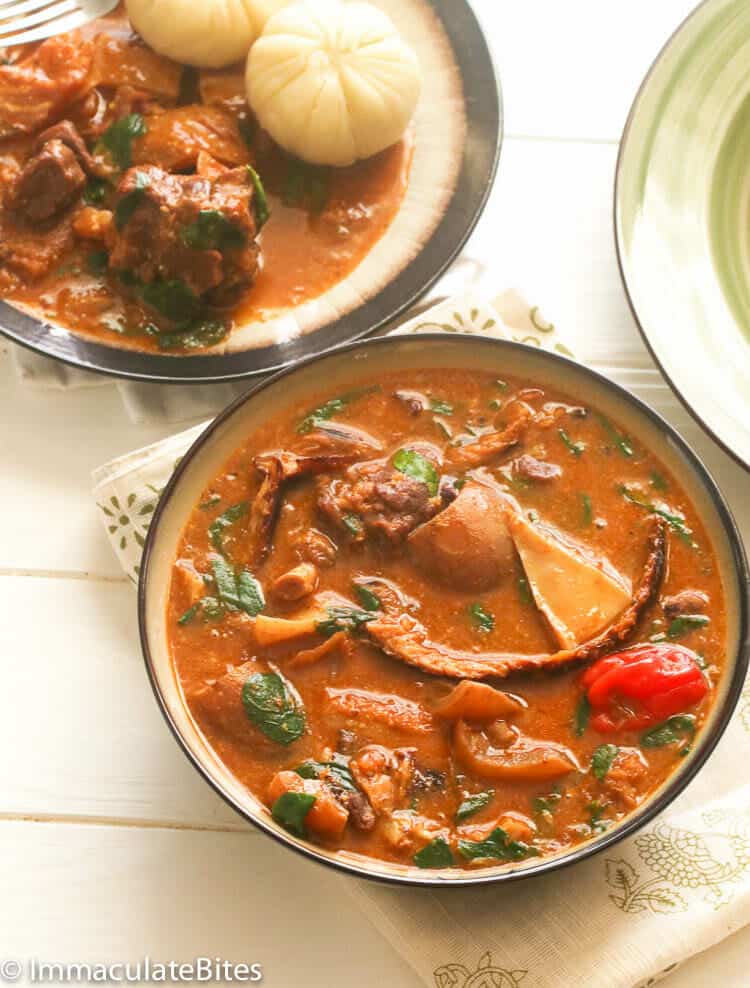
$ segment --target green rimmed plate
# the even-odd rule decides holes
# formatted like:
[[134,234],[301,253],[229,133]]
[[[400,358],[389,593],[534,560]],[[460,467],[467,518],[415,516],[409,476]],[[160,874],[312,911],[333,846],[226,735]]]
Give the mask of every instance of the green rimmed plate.
[[618,162],[615,189],[615,228],[619,263],[630,304],[645,340],[667,378],[695,417],[729,453],[750,469],[750,5],[743,0],[707,0],[694,11],[667,43],[639,90],[625,128]]

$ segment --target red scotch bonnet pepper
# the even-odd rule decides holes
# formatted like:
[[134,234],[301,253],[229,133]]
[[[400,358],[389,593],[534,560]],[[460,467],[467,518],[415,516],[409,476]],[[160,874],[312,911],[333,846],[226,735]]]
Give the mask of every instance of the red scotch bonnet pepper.
[[708,684],[699,666],[696,654],[683,646],[667,643],[656,643],[634,647],[600,658],[584,674],[582,681],[591,709],[590,726],[604,734],[622,730],[639,730],[681,712],[698,703],[708,693]]

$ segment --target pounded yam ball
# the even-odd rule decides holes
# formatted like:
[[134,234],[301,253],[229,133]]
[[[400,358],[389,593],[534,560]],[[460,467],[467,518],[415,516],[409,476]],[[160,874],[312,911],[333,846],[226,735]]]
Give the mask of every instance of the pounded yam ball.
[[373,155],[400,140],[416,108],[421,85],[420,67],[414,51],[401,39],[388,15],[367,3],[336,0],[296,0],[271,17],[249,54],[246,77],[248,101],[261,125],[279,145],[305,161],[321,165],[344,166]]
[[221,68],[243,59],[263,28],[268,18],[285,4],[288,0],[126,0],[126,8],[131,24],[153,50],[178,62],[202,68]]

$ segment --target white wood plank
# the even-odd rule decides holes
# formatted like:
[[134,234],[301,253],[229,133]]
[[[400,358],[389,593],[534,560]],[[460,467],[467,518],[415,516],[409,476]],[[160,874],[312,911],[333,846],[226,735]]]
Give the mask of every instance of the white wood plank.
[[637,88],[662,45],[695,5],[691,0],[631,0],[627,4],[594,0],[571,0],[565,4],[550,0],[528,0],[500,3],[495,0],[472,0],[495,52],[504,90],[507,132],[512,135],[556,136],[566,139],[595,139],[617,141]]
[[263,965],[266,988],[287,988],[291,985],[322,988],[344,983],[373,988],[383,984],[413,988],[419,983],[407,966],[351,905],[341,883],[346,879],[286,851],[267,838],[248,840],[246,835],[56,824],[0,823],[0,872],[4,878],[0,910],[0,958],[98,963],[135,962],[147,956],[156,961],[191,961],[200,955]]

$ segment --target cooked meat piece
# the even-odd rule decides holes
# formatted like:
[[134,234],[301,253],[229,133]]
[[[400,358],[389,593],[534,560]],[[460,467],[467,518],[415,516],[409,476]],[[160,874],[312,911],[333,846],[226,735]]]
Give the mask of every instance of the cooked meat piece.
[[496,586],[514,567],[516,552],[505,521],[506,506],[503,494],[494,485],[470,481],[461,490],[455,501],[429,521],[414,529],[408,537],[409,555],[425,575],[457,590],[481,592]]
[[439,837],[448,842],[451,836],[449,830],[438,822],[427,817],[416,813],[410,809],[403,809],[387,814],[388,818],[384,821],[381,831],[382,835],[392,848],[400,852],[413,854],[418,848],[423,847]]
[[410,789],[411,794],[415,795],[444,790],[446,783],[446,773],[437,770],[415,765],[412,782]]
[[419,704],[395,694],[380,693],[368,690],[351,688],[341,689],[327,687],[325,691],[330,711],[364,723],[379,722],[408,733],[422,733],[433,729],[433,720],[430,714]]
[[514,811],[507,811],[487,821],[479,823],[470,822],[459,827],[458,832],[462,840],[483,841],[498,827],[505,831],[511,839],[516,841],[531,842],[536,834],[537,828],[533,820],[524,814]]
[[60,35],[47,40],[31,51],[30,55],[13,64],[0,66],[0,138],[19,133],[34,133],[59,114],[63,107],[79,94],[87,80],[91,59],[91,45],[68,35]]
[[534,655],[507,653],[462,651],[430,640],[424,626],[410,615],[388,613],[366,624],[367,635],[388,655],[433,674],[465,679],[501,678],[516,672],[532,670],[554,670],[595,659],[626,641],[634,630],[642,614],[658,593],[666,562],[667,528],[665,521],[657,516],[651,516],[646,561],[639,582],[628,607],[612,624],[591,640],[575,647],[550,654]]
[[82,191],[86,183],[86,176],[75,154],[68,145],[57,139],[46,141],[40,151],[32,156],[25,164],[17,181],[11,207],[30,223],[38,223],[50,220],[72,204]]
[[411,415],[417,416],[429,407],[429,402],[426,396],[420,392],[408,390],[395,391],[393,396],[405,405]]
[[414,528],[434,515],[440,506],[439,498],[431,496],[425,483],[395,469],[387,460],[379,459],[352,464],[345,472],[342,478],[321,477],[318,483],[318,507],[325,518],[343,532],[347,533],[356,541],[361,541],[370,533],[393,543],[402,542]]
[[[89,82],[91,86],[101,86],[112,90],[127,87],[174,102],[178,99],[182,70],[181,65],[160,56],[139,39],[114,37],[106,34],[100,34],[95,38],[93,58]],[[122,115],[118,113],[115,119]]]
[[335,564],[338,550],[335,544],[328,536],[314,528],[302,530],[295,535],[292,540],[295,553],[299,559],[310,562],[321,568],[328,568]]
[[520,442],[532,421],[534,416],[533,409],[527,406],[522,406],[517,417],[504,429],[487,433],[471,443],[449,449],[446,456],[447,464],[455,469],[466,470],[485,465],[516,446]]
[[293,771],[281,771],[274,776],[269,785],[268,798],[271,804],[288,792],[306,793],[315,797],[314,802],[304,818],[304,826],[319,837],[333,839],[340,838],[348,821],[349,812],[323,781],[315,779],[304,779]]
[[662,606],[666,619],[671,620],[680,616],[704,613],[709,603],[709,598],[707,594],[701,591],[692,589],[686,589],[677,593],[663,597]]
[[344,423],[320,421],[311,432],[300,439],[297,446],[297,451],[300,455],[309,456],[319,456],[340,454],[344,452],[356,452],[361,456],[381,451],[383,447],[380,442],[364,430]]
[[558,778],[581,768],[575,757],[566,747],[555,743],[528,738],[517,733],[512,733],[503,722],[499,722],[503,730],[502,744],[497,743],[498,734],[493,735],[488,728],[471,727],[463,719],[455,723],[453,738],[455,753],[460,762],[477,776],[513,782],[518,781],[544,781]]
[[607,560],[553,526],[542,522],[532,523],[521,510],[508,511],[506,518],[508,530],[520,557],[535,603],[547,621],[560,647],[571,648],[591,638],[615,619],[629,604],[631,593],[630,584]]
[[78,210],[73,218],[73,228],[78,238],[99,241],[107,243],[112,233],[113,217],[112,211],[89,206],[85,206]]
[[366,795],[362,792],[354,792],[344,791],[339,796],[340,800],[349,812],[349,818],[353,826],[358,830],[367,832],[372,830],[376,820],[374,811]]
[[133,163],[137,165],[154,164],[168,172],[186,171],[195,167],[199,153],[204,151],[223,164],[233,167],[249,163],[251,159],[248,147],[239,133],[236,119],[230,112],[214,106],[190,105],[146,115],[146,133],[133,142]]
[[614,800],[620,809],[629,810],[637,806],[643,793],[644,786],[647,781],[648,763],[640,749],[629,747],[620,747],[616,756],[603,781],[603,786],[608,796]]
[[257,272],[259,251],[255,242],[256,226],[252,206],[254,190],[245,168],[227,172],[213,181],[193,175],[171,175],[154,166],[129,168],[117,187],[118,207],[114,213],[119,219],[110,258],[110,268],[127,272],[144,285],[179,280],[195,297],[208,296],[209,301],[226,301],[231,294],[251,284]]
[[272,749],[275,744],[253,725],[247,716],[242,701],[243,687],[249,676],[259,670],[254,662],[248,662],[233,668],[219,679],[198,689],[188,697],[189,704],[218,731],[239,743]]
[[64,120],[48,128],[38,135],[32,147],[32,154],[36,154],[43,149],[48,142],[56,140],[67,146],[75,155],[83,170],[89,175],[95,173],[96,167],[94,160],[89,152],[83,139],[74,124],[69,120]]
[[347,656],[350,651],[350,639],[348,633],[340,630],[328,638],[321,644],[312,648],[300,651],[288,661],[287,665],[292,668],[302,666],[311,665],[323,658],[337,652]]
[[414,758],[413,749],[401,748],[393,749],[374,744],[363,748],[350,760],[349,768],[356,784],[366,795],[376,815],[390,814],[407,800],[414,772]]
[[318,585],[319,575],[316,567],[310,563],[302,563],[276,578],[272,586],[272,593],[283,601],[297,601],[314,592]]
[[489,721],[500,717],[517,716],[527,708],[526,702],[514,695],[494,688],[486,684],[468,680],[464,680],[454,687],[448,695],[433,709],[436,717],[449,720],[463,719],[475,722]]
[[202,104],[221,106],[238,110],[246,110],[246,94],[245,73],[241,69],[231,72],[226,69],[217,70],[201,69],[199,83],[200,97]]
[[191,559],[179,559],[175,561],[174,573],[174,577],[177,583],[181,585],[191,606],[198,602],[202,597],[206,595],[206,584],[201,573],[199,573]]
[[0,271],[25,283],[33,282],[45,276],[58,265],[74,243],[73,229],[70,215],[66,213],[52,229],[35,230],[25,226],[13,225],[4,218],[0,219]]
[[543,482],[555,479],[562,475],[562,469],[559,465],[539,460],[529,454],[525,454],[513,460],[510,465],[513,474],[524,479]]

